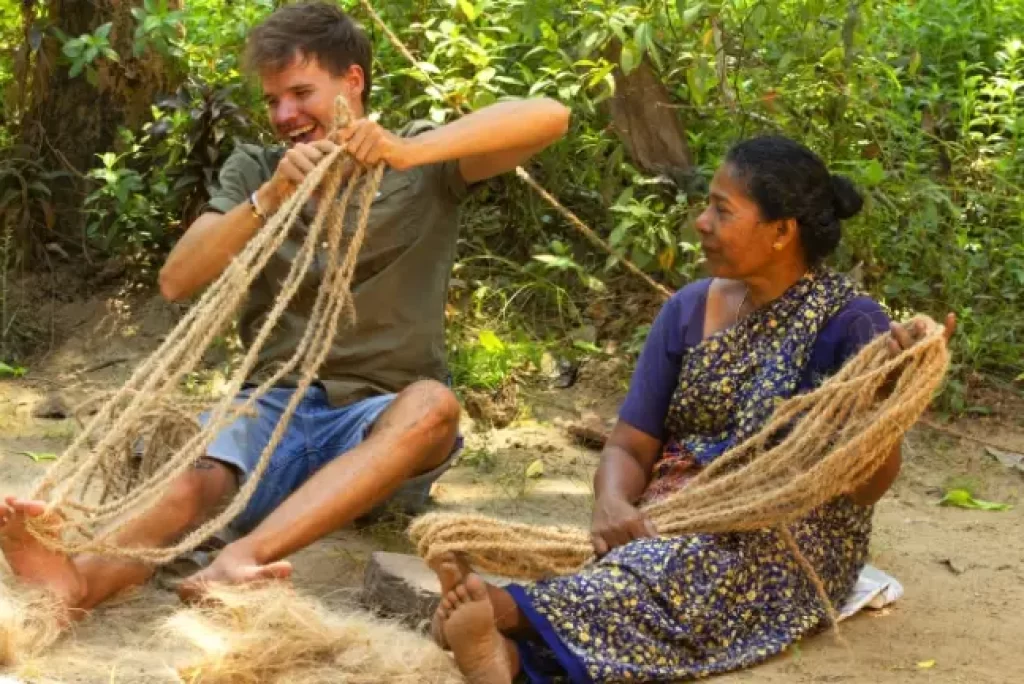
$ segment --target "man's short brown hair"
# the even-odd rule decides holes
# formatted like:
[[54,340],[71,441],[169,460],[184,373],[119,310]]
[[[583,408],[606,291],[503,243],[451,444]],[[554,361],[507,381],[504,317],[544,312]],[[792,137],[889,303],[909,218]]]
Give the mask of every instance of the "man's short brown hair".
[[327,2],[301,2],[280,8],[252,30],[248,36],[245,59],[246,68],[256,72],[266,69],[278,70],[287,67],[298,56],[307,59],[313,59],[333,76],[341,76],[354,64],[360,66],[364,73],[364,88],[361,95],[364,106],[368,101],[371,84],[372,47],[368,38],[359,25],[335,4]]

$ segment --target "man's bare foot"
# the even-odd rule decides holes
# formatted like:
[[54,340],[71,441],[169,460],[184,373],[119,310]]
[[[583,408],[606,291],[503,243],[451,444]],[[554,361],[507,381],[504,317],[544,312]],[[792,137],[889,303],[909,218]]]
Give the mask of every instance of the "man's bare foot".
[[187,603],[202,600],[211,586],[218,585],[231,585],[261,583],[267,581],[288,579],[292,573],[292,565],[286,561],[263,564],[259,563],[250,555],[229,544],[209,566],[186,579],[180,584],[177,591],[180,598]]
[[431,634],[434,641],[441,647],[447,649],[448,645],[444,635],[443,625],[455,608],[448,596],[449,593],[454,591],[473,572],[466,559],[455,553],[445,553],[433,563],[433,568],[439,579],[441,587],[441,600],[431,621]]
[[457,665],[469,684],[511,684],[514,672],[505,640],[496,627],[494,611],[485,582],[476,574],[470,574],[448,596],[454,595],[454,608],[443,627],[446,640],[451,646]]
[[78,617],[76,609],[86,594],[86,583],[69,557],[49,549],[28,531],[26,524],[29,519],[35,519],[46,532],[56,537],[60,531],[61,520],[55,515],[47,515],[45,502],[23,500],[8,496],[5,502],[0,504],[0,548],[15,575],[25,583],[43,588],[54,595],[67,612],[67,619]]

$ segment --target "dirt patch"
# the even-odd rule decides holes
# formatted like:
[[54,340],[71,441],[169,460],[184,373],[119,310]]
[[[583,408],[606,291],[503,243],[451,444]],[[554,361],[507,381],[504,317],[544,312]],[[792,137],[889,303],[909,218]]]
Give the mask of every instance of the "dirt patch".
[[[921,426],[908,436],[903,473],[893,489],[877,506],[871,562],[898,578],[907,590],[904,598],[884,611],[863,613],[842,625],[843,646],[827,634],[810,639],[764,666],[719,678],[723,682],[931,682],[975,684],[1015,682],[1024,670],[1024,652],[1018,643],[1024,631],[1024,476],[1000,464],[978,443]],[[585,363],[576,386],[563,390],[527,386],[520,391],[518,421],[499,430],[465,419],[467,446],[458,464],[439,481],[433,495],[440,510],[475,511],[537,523],[588,524],[592,495],[591,482],[599,454],[574,442],[564,424],[592,411],[603,419],[613,418],[628,381],[628,365],[611,358]],[[0,493],[24,493],[46,468],[29,456],[61,452],[75,432],[74,420],[49,421],[31,416],[34,405],[55,389],[78,398],[116,386],[157,343],[180,313],[147,293],[120,299],[116,293],[79,310],[80,319],[64,342],[36,360],[25,379],[0,382]],[[182,649],[161,639],[162,620],[179,607],[174,595],[154,583],[96,611],[42,659],[25,664],[16,674],[30,681],[95,682],[177,682],[172,667],[188,656]],[[410,551],[401,529],[393,523],[340,531],[294,556],[296,585],[341,611],[356,602],[368,556],[374,550]],[[952,422],[951,429],[1024,451],[1020,398],[1000,394],[990,414]],[[937,506],[944,490],[952,486],[969,486],[978,498],[1014,504],[1010,511],[984,512]],[[929,418],[946,426],[940,415]]]

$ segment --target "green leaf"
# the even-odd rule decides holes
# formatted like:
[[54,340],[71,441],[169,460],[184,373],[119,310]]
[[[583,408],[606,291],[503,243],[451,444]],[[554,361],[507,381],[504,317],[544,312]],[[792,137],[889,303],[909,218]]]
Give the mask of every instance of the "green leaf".
[[98,27],[93,34],[104,39],[108,38],[111,31],[112,26],[112,22],[108,22]]
[[45,452],[22,451],[21,454],[27,456],[37,463],[40,462],[53,461],[57,460],[57,455],[53,453]]
[[686,79],[691,98],[694,103],[699,106],[704,103],[705,96],[702,79],[699,71],[696,67],[692,67],[686,70]]
[[497,353],[505,350],[505,345],[495,333],[490,330],[484,330],[479,333],[478,338],[481,347],[483,347],[488,353]]
[[791,52],[785,52],[780,59],[778,63],[776,68],[779,73],[785,73],[787,69],[794,59],[795,55]]
[[485,90],[480,90],[474,94],[472,101],[473,109],[481,109],[495,103],[497,100],[496,96],[492,92]]
[[821,64],[828,67],[837,67],[842,64],[845,52],[844,48],[841,46],[836,46],[826,52],[820,59]]
[[84,61],[79,60],[75,61],[69,71],[69,76],[73,78],[79,75],[82,71],[85,65]]
[[871,186],[876,186],[882,183],[885,179],[886,173],[880,162],[876,160],[871,160],[864,166],[863,173],[863,180],[866,185]]
[[628,75],[640,64],[641,54],[633,41],[629,41],[623,44],[620,59],[620,65],[624,74]]
[[990,511],[1005,511],[1013,507],[1008,504],[992,502],[976,499],[972,495],[968,490],[960,488],[947,491],[945,495],[939,504],[945,506],[953,506],[968,509],[972,509]]
[[62,50],[63,54],[72,59],[76,58],[82,53],[83,45],[77,38],[64,43]]
[[563,256],[548,254],[539,254],[533,255],[533,259],[553,268],[564,270],[573,268],[577,265],[570,258]]
[[637,27],[634,33],[634,38],[641,55],[646,54],[653,46],[652,31],[650,23],[644,22]]
[[458,0],[458,4],[463,13],[470,22],[474,21],[477,15],[477,11],[473,4],[467,0]]
[[603,351],[593,343],[583,340],[573,340],[573,347],[592,354],[603,354]]
[[544,476],[544,462],[540,459],[536,459],[528,466],[525,472],[526,477],[534,479]]
[[693,24],[700,16],[704,8],[703,3],[698,3],[687,9],[681,13],[684,28],[687,28]]
[[486,67],[478,72],[476,75],[476,80],[480,83],[487,83],[493,79],[497,72],[494,68],[490,67]]
[[907,71],[909,76],[915,76],[921,64],[921,56],[920,51],[915,51],[909,63]]
[[436,66],[429,62],[424,61],[416,62],[416,67],[422,71],[429,74],[440,74],[441,70]]
[[21,377],[28,371],[25,368],[17,366],[12,366],[4,362],[0,362],[0,377]]

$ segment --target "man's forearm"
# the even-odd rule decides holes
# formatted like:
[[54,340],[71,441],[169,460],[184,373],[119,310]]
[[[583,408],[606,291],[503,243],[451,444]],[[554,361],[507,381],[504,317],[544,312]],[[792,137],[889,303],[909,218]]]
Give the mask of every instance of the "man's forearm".
[[[417,166],[452,160],[474,159],[485,162],[490,156],[498,166],[488,176],[514,168],[520,156],[523,160],[565,135],[569,119],[569,110],[558,102],[545,98],[498,103],[472,113],[448,124],[410,139],[408,166]],[[506,158],[506,153],[511,153],[511,158]]]
[[161,292],[166,299],[173,301],[186,299],[217,278],[262,225],[262,220],[253,215],[249,202],[244,202],[223,215],[212,213],[203,214],[192,224],[173,249],[160,272],[159,281]]

